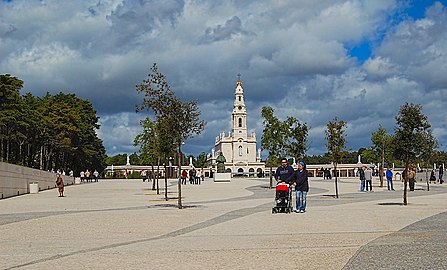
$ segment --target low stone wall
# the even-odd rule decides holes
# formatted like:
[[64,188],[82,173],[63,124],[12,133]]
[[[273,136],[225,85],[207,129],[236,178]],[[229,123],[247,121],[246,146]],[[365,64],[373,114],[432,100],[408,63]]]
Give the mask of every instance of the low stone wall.
[[[10,197],[30,193],[30,183],[38,183],[38,187],[39,191],[54,188],[56,187],[56,176],[54,173],[30,168],[7,163],[0,162],[0,199],[2,199]],[[75,178],[70,176],[62,175],[63,180],[66,185],[73,185],[75,182]]]

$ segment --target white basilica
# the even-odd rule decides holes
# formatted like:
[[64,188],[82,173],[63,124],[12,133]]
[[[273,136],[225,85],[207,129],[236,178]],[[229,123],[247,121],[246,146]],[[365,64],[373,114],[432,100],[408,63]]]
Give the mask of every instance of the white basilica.
[[244,93],[241,80],[239,78],[236,84],[232,117],[232,130],[227,136],[224,131],[216,137],[215,146],[212,152],[210,161],[214,168],[216,158],[222,152],[226,160],[225,165],[226,172],[230,172],[234,175],[255,175],[259,173],[263,173],[265,169],[265,163],[261,162],[260,153],[260,149],[256,149],[256,136],[254,132],[248,135],[247,124],[247,113],[244,98]]

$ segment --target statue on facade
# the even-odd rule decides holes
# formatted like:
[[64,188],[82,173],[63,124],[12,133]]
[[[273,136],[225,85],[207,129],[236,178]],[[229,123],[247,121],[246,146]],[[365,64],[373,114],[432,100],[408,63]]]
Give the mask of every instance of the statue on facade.
[[225,171],[225,167],[224,162],[225,164],[226,160],[222,152],[221,152],[217,158],[216,157],[217,167],[217,173],[224,173]]

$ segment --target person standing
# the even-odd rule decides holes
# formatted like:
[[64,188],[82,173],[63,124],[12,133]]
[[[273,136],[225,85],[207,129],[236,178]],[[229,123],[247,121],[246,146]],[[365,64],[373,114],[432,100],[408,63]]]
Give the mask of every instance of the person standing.
[[413,171],[411,167],[410,169],[409,167],[407,175],[408,179],[409,187],[410,191],[414,191],[415,184],[415,180],[416,176],[414,169]]
[[306,202],[307,194],[309,189],[308,180],[308,172],[306,168],[306,166],[304,162],[300,161],[298,164],[298,170],[294,172],[286,182],[291,183],[295,186],[296,196],[296,207],[295,212],[298,213],[304,213],[306,210]]
[[366,191],[368,191],[373,192],[372,187],[372,182],[373,174],[371,168],[368,166],[367,170],[365,171],[365,175]]
[[198,183],[200,186],[202,178],[201,171],[202,170],[196,170],[195,180],[196,178],[196,184]]
[[194,184],[194,174],[192,169],[190,169],[189,172],[189,180],[190,184]]
[[438,177],[439,181],[439,184],[442,184],[443,182],[442,178],[443,176],[443,170],[444,172],[443,167],[443,165],[441,165],[443,164],[439,165],[439,173]]
[[278,167],[275,174],[275,180],[278,182],[284,182],[289,183],[288,181],[290,177],[294,172],[294,171],[293,167],[289,165],[286,158],[282,158],[281,161],[281,166]]
[[81,182],[84,182],[85,180],[85,174],[83,170],[82,172],[81,170],[80,175]]
[[59,197],[64,197],[64,183],[62,178],[60,174],[57,174],[56,183],[56,184],[58,188],[59,193]]
[[97,170],[95,170],[93,174],[94,178],[95,178],[95,182],[98,182],[99,178],[99,174]]
[[394,191],[393,184],[393,179],[392,181],[393,174],[389,167],[388,166],[386,171],[385,175],[386,173],[387,185],[388,191],[392,190],[393,191]]
[[365,191],[365,172],[366,168],[367,167],[363,166],[359,169],[359,174],[360,186],[360,191],[363,192]]

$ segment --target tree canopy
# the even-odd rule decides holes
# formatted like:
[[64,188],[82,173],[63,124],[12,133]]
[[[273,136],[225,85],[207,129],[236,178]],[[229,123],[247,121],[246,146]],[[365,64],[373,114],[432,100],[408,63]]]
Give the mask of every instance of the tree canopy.
[[43,97],[35,97],[29,93],[22,96],[19,94],[24,82],[6,73],[6,75],[0,75],[0,160],[8,162],[44,170],[54,170],[58,169],[66,171],[71,170],[76,174],[85,169],[102,171],[105,166],[105,148],[95,132],[99,129],[98,118],[92,105],[89,101],[81,99],[72,94],[65,94],[61,92],[55,95],[47,94]]
[[[405,166],[405,170],[408,171],[411,162],[417,162],[433,152],[433,147],[437,146],[436,138],[435,140],[430,129],[431,125],[428,120],[428,117],[422,113],[422,105],[410,103],[406,103],[401,106],[398,114],[396,117],[396,126],[395,133],[392,139],[393,151],[393,156],[397,159],[403,160]],[[404,174],[404,187],[403,202],[405,206],[407,203],[407,174]]]
[[[177,165],[180,166],[181,158],[181,145],[189,138],[202,132],[206,123],[204,120],[200,120],[201,113],[195,100],[184,102],[177,98],[175,94],[171,89],[164,74],[160,73],[155,62],[151,68],[151,73],[148,74],[148,78],[136,87],[137,92],[144,95],[141,105],[136,105],[136,112],[146,109],[154,114],[153,119],[149,116],[141,122],[143,129],[143,133],[137,136],[134,142],[141,147],[139,152],[149,161],[160,158],[167,164],[169,157],[176,156]],[[182,208],[181,201],[181,183],[179,178],[178,188],[179,194],[179,208]],[[178,170],[178,174],[182,173]]]

